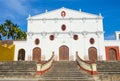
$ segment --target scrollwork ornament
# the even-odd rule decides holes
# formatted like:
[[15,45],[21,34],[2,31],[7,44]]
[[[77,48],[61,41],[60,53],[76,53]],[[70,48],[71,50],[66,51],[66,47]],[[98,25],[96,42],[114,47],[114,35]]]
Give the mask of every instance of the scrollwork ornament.
[[32,32],[28,32],[27,34],[31,39],[34,34],[33,32]]

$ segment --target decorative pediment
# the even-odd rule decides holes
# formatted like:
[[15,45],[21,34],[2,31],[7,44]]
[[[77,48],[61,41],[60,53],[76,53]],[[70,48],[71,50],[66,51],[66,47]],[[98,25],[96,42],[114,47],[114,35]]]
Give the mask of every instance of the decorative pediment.
[[49,20],[56,20],[54,21],[61,19],[69,19],[71,21],[75,19],[80,19],[84,21],[87,19],[94,19],[92,18],[96,19],[94,18],[98,19],[103,17],[102,16],[88,13],[80,11],[70,9],[66,8],[63,7],[63,8],[58,9],[50,11],[48,11],[44,13],[29,17],[28,16],[28,20],[32,19],[33,20],[44,20],[42,21]]

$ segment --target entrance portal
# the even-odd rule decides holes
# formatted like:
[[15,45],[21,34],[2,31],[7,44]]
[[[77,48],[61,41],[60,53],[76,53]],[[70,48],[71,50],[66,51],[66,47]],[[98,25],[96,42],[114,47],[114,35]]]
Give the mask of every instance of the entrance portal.
[[90,47],[89,50],[89,61],[94,62],[98,61],[97,60],[97,49],[94,47]]
[[33,60],[36,61],[41,61],[41,49],[38,47],[37,47],[33,49]]
[[20,49],[18,52],[18,60],[25,60],[25,50],[24,49]]
[[115,49],[111,48],[109,51],[109,56],[108,54],[109,60],[117,60],[117,54]]
[[69,60],[69,48],[66,46],[64,45],[60,47],[59,50],[59,60]]

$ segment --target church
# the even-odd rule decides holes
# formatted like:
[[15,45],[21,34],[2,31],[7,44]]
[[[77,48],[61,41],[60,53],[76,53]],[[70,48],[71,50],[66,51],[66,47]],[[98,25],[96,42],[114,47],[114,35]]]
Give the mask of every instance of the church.
[[50,59],[51,55],[54,54],[55,56],[55,60],[58,61],[64,61],[62,60],[72,61],[76,60],[76,54],[77,52],[80,57],[80,58],[86,61],[93,61],[93,62],[101,60],[119,60],[120,58],[119,52],[120,48],[120,43],[119,36],[120,38],[120,33],[119,31],[115,32],[116,40],[104,40],[104,33],[103,26],[104,28],[103,22],[103,18],[101,14],[97,14],[99,15],[83,12],[80,9],[79,11],[66,8],[62,7],[62,8],[50,11],[47,11],[44,13],[33,16],[29,15],[29,16],[27,19],[27,39],[23,41],[13,41],[13,43],[15,46],[14,60],[16,61],[20,60],[31,61],[33,60],[38,61],[44,61]]

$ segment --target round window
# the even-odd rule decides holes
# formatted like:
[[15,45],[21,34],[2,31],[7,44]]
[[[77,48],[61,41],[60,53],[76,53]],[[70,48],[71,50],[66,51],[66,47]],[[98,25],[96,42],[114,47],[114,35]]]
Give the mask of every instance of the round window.
[[74,35],[73,38],[74,40],[78,40],[78,35]]
[[40,41],[39,41],[38,37],[36,40],[35,38],[35,44],[38,45]]
[[52,40],[54,40],[54,35],[50,35],[49,39]]
[[95,41],[94,38],[90,38],[90,44],[94,44]]
[[63,24],[61,27],[62,31],[65,31],[66,29],[66,25]]

